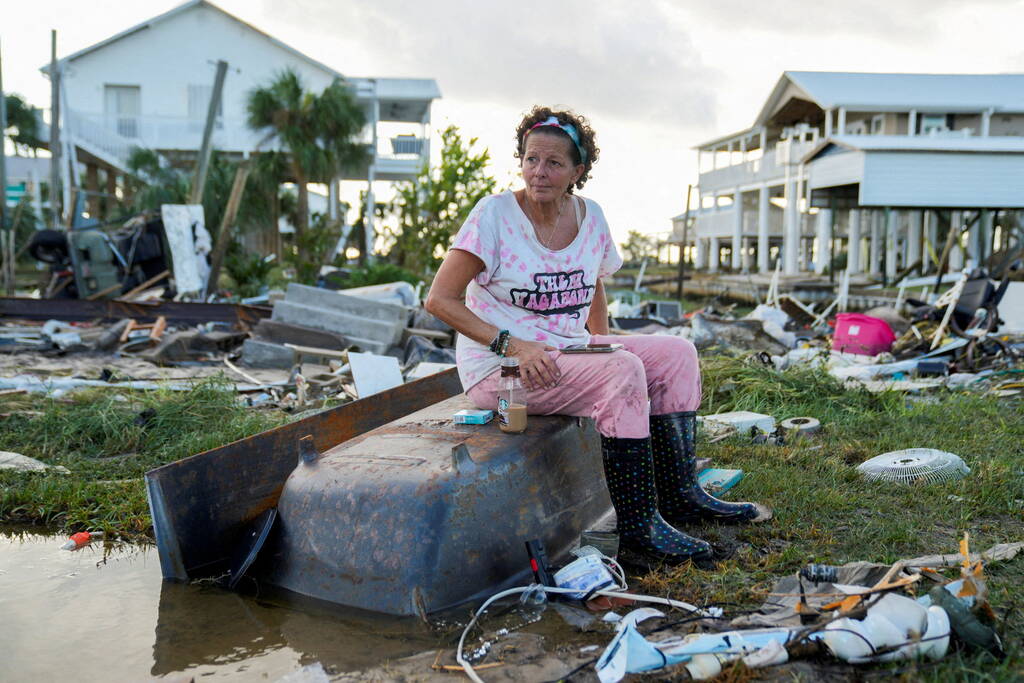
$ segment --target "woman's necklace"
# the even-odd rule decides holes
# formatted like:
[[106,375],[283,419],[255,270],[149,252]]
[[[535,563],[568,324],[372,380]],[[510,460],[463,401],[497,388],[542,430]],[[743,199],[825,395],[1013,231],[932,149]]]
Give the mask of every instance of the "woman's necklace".
[[[546,238],[540,240],[545,247],[550,248],[551,241],[557,229],[565,204],[565,200],[564,195],[560,198],[558,210],[555,220],[551,226]],[[535,225],[537,227],[538,237],[540,237],[541,230],[544,226],[538,221],[533,218],[531,210],[531,220]]]

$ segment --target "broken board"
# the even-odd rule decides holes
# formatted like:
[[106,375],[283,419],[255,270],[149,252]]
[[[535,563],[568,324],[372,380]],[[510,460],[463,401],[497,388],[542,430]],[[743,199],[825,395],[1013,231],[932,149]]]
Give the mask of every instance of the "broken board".
[[209,234],[206,230],[203,205],[181,205],[163,204],[161,208],[161,216],[168,248],[172,257],[172,269],[178,293],[197,293],[206,287],[205,276],[210,268],[205,261],[205,253],[209,252],[208,246],[204,253],[201,246],[209,244]]

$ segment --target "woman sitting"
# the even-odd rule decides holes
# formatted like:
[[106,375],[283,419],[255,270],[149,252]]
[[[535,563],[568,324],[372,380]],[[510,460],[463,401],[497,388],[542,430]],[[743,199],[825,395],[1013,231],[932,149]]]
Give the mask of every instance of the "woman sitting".
[[[600,206],[573,193],[583,187],[599,154],[593,131],[583,116],[536,106],[517,126],[516,137],[524,188],[486,197],[477,204],[456,237],[435,278],[425,308],[459,332],[456,350],[458,371],[467,395],[478,407],[492,409],[497,405],[501,356],[518,358],[530,414],[592,416],[601,435],[606,480],[616,513],[622,550],[671,563],[690,559],[704,564],[713,557],[709,543],[678,531],[677,526],[707,519],[733,523],[770,519],[770,510],[757,504],[723,502],[709,495],[698,485],[695,452],[696,411],[702,394],[696,348],[687,340],[673,336],[639,335],[609,336],[607,302],[602,280],[616,272],[622,264]],[[560,354],[559,349],[577,343],[621,343],[624,349],[602,354]]]

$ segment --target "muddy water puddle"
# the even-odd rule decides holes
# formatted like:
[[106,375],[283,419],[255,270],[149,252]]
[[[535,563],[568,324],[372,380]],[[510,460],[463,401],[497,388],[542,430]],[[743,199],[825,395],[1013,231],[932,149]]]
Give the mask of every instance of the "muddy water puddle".
[[339,612],[321,606],[301,605],[301,609],[269,599],[233,593],[211,585],[179,584],[163,582],[156,548],[95,543],[73,552],[59,549],[65,537],[0,530],[0,642],[5,650],[0,660],[0,681],[66,680],[139,681],[161,678],[275,680],[308,664],[320,661],[329,672],[354,671],[440,646],[443,638],[417,621]]

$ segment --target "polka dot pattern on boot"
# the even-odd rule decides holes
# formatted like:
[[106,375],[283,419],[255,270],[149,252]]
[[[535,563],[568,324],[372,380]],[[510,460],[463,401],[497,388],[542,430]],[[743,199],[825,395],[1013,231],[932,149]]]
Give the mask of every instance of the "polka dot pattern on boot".
[[711,558],[711,547],[704,541],[691,537],[668,524],[658,512],[658,500],[652,459],[650,438],[634,439],[602,437],[602,451],[606,478],[610,496],[617,515],[620,544],[629,550],[668,561]]
[[724,522],[747,522],[758,516],[758,509],[751,503],[739,503],[723,501],[707,493],[699,484],[696,462],[696,411],[688,411],[650,417],[651,444],[659,511],[672,524],[706,520],[712,520]]

